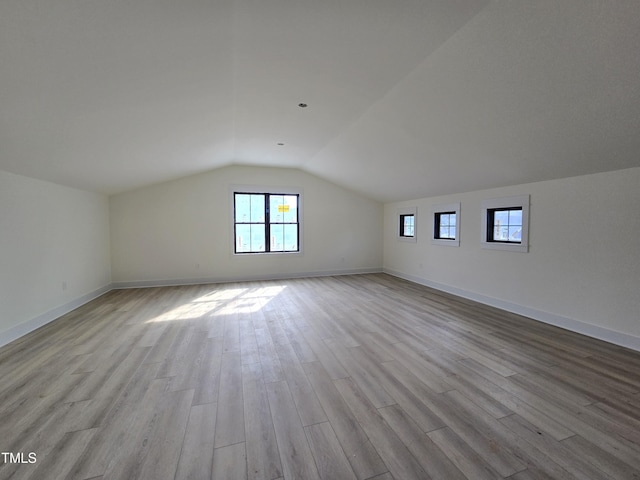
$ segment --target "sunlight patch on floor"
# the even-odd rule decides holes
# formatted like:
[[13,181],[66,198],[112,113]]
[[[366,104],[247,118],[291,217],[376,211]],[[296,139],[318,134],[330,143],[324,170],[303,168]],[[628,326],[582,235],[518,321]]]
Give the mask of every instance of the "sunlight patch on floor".
[[219,316],[252,313],[259,311],[272,299],[284,290],[287,286],[268,286],[253,288],[232,288],[214,291],[183,304],[169,311],[163,313],[147,321],[146,323],[192,320],[206,316]]

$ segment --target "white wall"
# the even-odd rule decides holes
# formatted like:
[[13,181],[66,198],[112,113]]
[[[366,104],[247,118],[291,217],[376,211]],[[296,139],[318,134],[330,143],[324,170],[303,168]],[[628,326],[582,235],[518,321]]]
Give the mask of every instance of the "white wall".
[[[385,205],[384,240],[384,270],[396,275],[590,335],[640,350],[640,168],[605,173],[439,197]],[[481,203],[483,199],[521,194],[531,194],[529,253],[518,253],[482,249],[480,245]],[[433,222],[430,216],[431,205],[461,202],[461,247],[435,246],[429,242]],[[406,206],[418,206],[418,240],[415,244],[396,241],[397,209]]]
[[0,346],[50,321],[109,289],[111,280],[110,260],[108,200],[106,196],[73,189],[34,179],[0,171]]
[[[110,198],[112,259],[113,282],[117,286],[124,286],[287,277],[312,274],[380,271],[382,266],[382,239],[383,205],[296,169],[232,166],[209,172],[116,195]],[[302,255],[232,255],[231,185],[258,185],[272,187],[295,187],[303,190],[303,216],[304,242]]]

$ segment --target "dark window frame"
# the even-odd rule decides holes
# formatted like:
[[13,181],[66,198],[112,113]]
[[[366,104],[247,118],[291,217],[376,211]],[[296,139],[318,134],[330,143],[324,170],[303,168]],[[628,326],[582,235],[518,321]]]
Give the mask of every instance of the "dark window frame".
[[[267,254],[290,253],[298,253],[301,251],[300,230],[300,193],[292,193],[241,191],[233,191],[233,221],[234,225],[233,234],[234,254],[240,255],[251,254]],[[264,197],[264,222],[238,222],[236,216],[236,209],[237,195],[259,195]],[[238,251],[237,238],[237,225],[257,225],[264,226],[265,240],[265,251]],[[274,222],[270,221],[270,196],[295,196],[297,205],[296,212],[296,222]],[[294,250],[271,250],[270,234],[272,225],[296,225],[296,244],[297,248]]]
[[[483,199],[481,205],[481,248],[485,249],[507,251],[521,253],[528,253],[529,249],[529,229],[531,194],[521,194],[519,195]],[[493,234],[488,229],[490,223],[488,218],[487,211],[493,209],[517,209],[522,208],[522,228],[520,238],[521,243],[494,241],[489,241],[489,233],[493,239]]]
[[[519,226],[521,230],[521,239],[518,241],[511,240],[508,238],[505,240],[495,238],[495,212],[505,212],[518,211],[522,212],[521,215],[524,215],[523,208],[522,206],[512,206],[510,207],[487,208],[486,213],[487,216],[486,221],[486,242],[491,243],[507,244],[518,245],[522,245],[522,233],[524,220],[521,219],[521,223],[513,226]],[[511,224],[507,222],[506,226],[508,231]],[[501,225],[502,229],[505,225]]]
[[[450,211],[440,211],[434,212],[434,230],[433,239],[437,240],[450,241],[457,241],[457,220],[458,222],[457,213],[454,209]],[[454,236],[452,237],[444,237],[440,236],[441,218],[444,215],[454,215],[456,219],[456,225],[452,226],[450,223],[448,227],[450,231],[453,230]]]

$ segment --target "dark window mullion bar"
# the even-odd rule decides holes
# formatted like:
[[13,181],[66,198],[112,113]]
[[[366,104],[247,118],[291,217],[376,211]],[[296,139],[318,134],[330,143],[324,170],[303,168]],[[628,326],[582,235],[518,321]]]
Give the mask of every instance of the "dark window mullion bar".
[[265,217],[265,252],[271,252],[271,246],[270,241],[271,243],[270,226],[270,194],[265,194],[265,203],[264,201],[265,209],[264,213]]

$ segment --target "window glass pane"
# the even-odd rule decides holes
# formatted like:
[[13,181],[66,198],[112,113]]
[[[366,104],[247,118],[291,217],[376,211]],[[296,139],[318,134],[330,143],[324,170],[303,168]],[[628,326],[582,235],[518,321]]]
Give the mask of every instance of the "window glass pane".
[[448,214],[441,214],[440,217],[440,225],[446,227],[448,227],[450,224],[450,215]]
[[251,222],[257,222],[264,223],[265,197],[262,193],[258,195],[251,195]]
[[271,233],[270,242],[270,251],[284,251],[284,225],[280,224],[270,224],[270,235]]
[[298,197],[296,196],[288,195],[283,197],[284,203],[282,207],[278,207],[282,209],[283,219],[284,222],[297,222],[297,209]]
[[488,210],[488,219],[493,226],[493,238],[488,239],[491,241],[510,242],[515,243],[521,243],[522,217],[522,209],[513,207],[513,209],[501,210]]
[[509,225],[522,225],[522,211],[520,210],[509,210]]
[[456,223],[456,215],[454,212],[453,214],[449,214],[449,225],[455,227]]
[[410,236],[410,237],[414,236],[414,220],[412,216],[411,219],[407,224],[405,228],[405,232],[406,236]]
[[255,225],[251,225],[251,252],[265,252],[265,229],[264,225],[257,225],[253,224]]
[[289,224],[290,225],[284,225],[284,250],[289,251],[298,251],[298,226]]
[[520,226],[509,226],[509,236],[508,240],[511,242],[518,242],[518,244],[521,240],[522,227]]
[[401,236],[410,237],[414,237],[414,215],[401,215]]
[[245,252],[251,251],[251,229],[250,225],[236,224],[236,252],[240,253]]
[[494,226],[499,227],[501,226],[508,225],[509,212],[507,211],[494,211],[494,220],[493,222]]
[[284,218],[284,212],[285,208],[284,203],[284,195],[271,195],[269,209],[270,207],[269,220],[271,222],[282,222]]
[[450,228],[446,226],[441,226],[440,229],[440,238],[450,238]]
[[235,194],[235,222],[250,222],[250,195],[246,194]]

